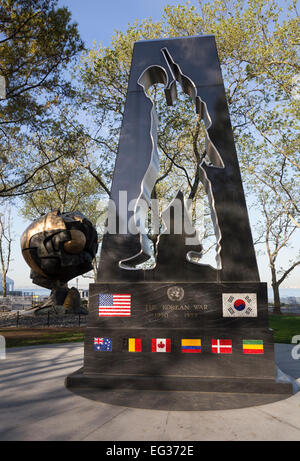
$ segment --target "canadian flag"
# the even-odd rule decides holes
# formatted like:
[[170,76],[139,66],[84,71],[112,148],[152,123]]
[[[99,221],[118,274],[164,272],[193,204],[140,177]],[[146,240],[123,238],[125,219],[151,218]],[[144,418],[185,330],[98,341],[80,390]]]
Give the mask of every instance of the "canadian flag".
[[171,339],[169,338],[153,338],[152,341],[152,352],[170,352],[171,350]]

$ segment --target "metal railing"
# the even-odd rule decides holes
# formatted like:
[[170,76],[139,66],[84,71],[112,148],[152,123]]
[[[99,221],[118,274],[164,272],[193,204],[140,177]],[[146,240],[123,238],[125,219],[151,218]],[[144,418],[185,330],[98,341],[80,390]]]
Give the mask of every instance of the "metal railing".
[[16,312],[6,312],[0,313],[0,328],[13,327],[21,328],[44,327],[65,327],[63,328],[72,327],[78,327],[87,325],[87,320],[88,316],[81,314],[71,314],[55,315],[48,312],[47,314],[35,316],[36,315],[24,315],[18,311]]

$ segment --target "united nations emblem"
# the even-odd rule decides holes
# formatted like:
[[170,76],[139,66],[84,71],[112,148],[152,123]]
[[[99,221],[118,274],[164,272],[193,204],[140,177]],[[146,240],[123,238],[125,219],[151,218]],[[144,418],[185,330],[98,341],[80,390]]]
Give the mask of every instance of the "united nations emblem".
[[174,301],[180,301],[183,299],[184,295],[184,289],[180,287],[176,286],[174,286],[169,288],[168,287],[167,293],[169,300]]

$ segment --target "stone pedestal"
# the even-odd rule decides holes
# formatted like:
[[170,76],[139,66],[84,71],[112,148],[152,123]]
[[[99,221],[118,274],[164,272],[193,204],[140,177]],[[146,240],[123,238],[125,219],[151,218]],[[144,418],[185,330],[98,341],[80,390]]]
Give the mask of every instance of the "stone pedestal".
[[[93,388],[98,390],[100,399],[101,390],[128,391],[166,391],[193,392],[192,401],[197,397],[198,407],[202,397],[207,405],[207,393],[228,394],[237,394],[241,407],[243,394],[251,404],[263,403],[284,398],[292,394],[292,384],[276,383],[276,373],[274,359],[273,332],[268,328],[267,287],[265,283],[250,282],[230,283],[182,283],[140,282],[135,284],[127,283],[97,283],[90,286],[90,308],[89,321],[85,337],[84,366],[81,371],[68,377],[66,383],[69,388]],[[131,317],[99,317],[99,294],[124,294],[131,293]],[[257,317],[225,317],[223,311],[224,299],[235,293],[256,296],[257,306]],[[232,341],[232,353],[227,354],[212,353],[212,339],[228,339]],[[181,346],[181,339],[201,339],[201,353],[182,353]],[[244,354],[243,349],[243,340],[256,340],[263,341],[263,354]],[[170,338],[170,352],[152,352],[152,338]],[[94,351],[94,338],[110,338],[112,342],[112,351]],[[128,338],[137,338],[141,340],[141,352],[128,352]]]

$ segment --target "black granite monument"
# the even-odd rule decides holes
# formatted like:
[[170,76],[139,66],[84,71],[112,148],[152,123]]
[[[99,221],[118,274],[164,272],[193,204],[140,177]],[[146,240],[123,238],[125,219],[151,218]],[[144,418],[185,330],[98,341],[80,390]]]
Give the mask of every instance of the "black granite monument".
[[[136,42],[134,48],[118,154],[112,186],[109,219],[116,213],[115,233],[110,230],[104,235],[97,283],[90,285],[89,298],[89,322],[86,331],[83,369],[67,377],[66,385],[74,391],[79,390],[93,399],[143,407],[178,409],[232,408],[275,401],[290,395],[292,391],[291,384],[276,382],[273,335],[268,326],[267,285],[260,282],[239,168],[214,36],[201,36]],[[156,116],[154,106],[146,91],[155,83],[164,83],[167,103],[171,106],[176,98],[177,84],[193,100],[196,112],[203,121],[206,141],[206,154],[200,168],[200,176],[209,198],[212,218],[217,238],[217,269],[201,263],[201,244],[192,246],[186,243],[186,232],[179,235],[174,232],[174,213],[171,202],[169,231],[160,236],[155,252],[156,265],[148,271],[137,266],[151,257],[151,248],[142,224],[145,214],[142,204],[149,204],[159,167],[159,160],[156,142]],[[180,191],[176,199],[182,203],[182,221],[186,212]]]

